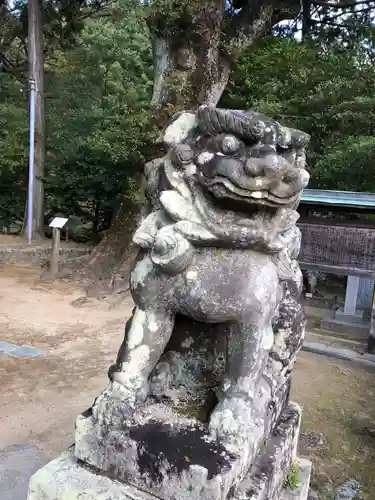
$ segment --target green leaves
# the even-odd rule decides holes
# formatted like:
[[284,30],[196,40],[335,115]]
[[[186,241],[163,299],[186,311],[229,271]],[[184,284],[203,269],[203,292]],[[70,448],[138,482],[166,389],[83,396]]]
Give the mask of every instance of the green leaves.
[[349,136],[340,142],[326,154],[318,157],[315,164],[314,173],[319,187],[329,189],[347,190],[371,192],[375,192],[375,168],[374,164],[375,152],[375,136]]
[[27,146],[28,136],[28,128],[27,97],[21,84],[5,74],[0,74],[0,149],[1,153],[0,158],[0,229],[9,227],[12,220],[23,218],[25,194],[26,192],[26,177],[28,157],[28,150]]
[[[144,20],[143,7],[135,0],[120,0],[111,9],[110,15],[86,19],[81,32],[76,25],[74,33],[74,45],[69,44],[60,49],[57,41],[46,59],[45,71],[46,153],[46,210],[61,211],[68,214],[79,214],[83,211],[97,221],[96,231],[100,231],[109,225],[116,197],[129,189],[133,194],[133,187],[130,180],[143,163],[143,151],[147,116],[146,112],[152,89],[152,56],[148,30]],[[22,218],[26,199],[28,152],[28,110],[27,89],[9,75],[0,74],[0,181],[1,189],[0,220]],[[71,15],[71,27],[76,15],[82,16],[82,10]],[[46,21],[51,27],[54,19],[52,15]],[[80,9],[85,8],[85,2],[80,2]]]
[[309,169],[312,174],[311,187],[350,190],[371,190],[375,188],[375,163],[369,160],[373,151],[373,143],[375,116],[375,68],[370,63],[365,64],[362,58],[363,47],[344,51],[318,43],[303,44],[291,38],[275,37],[263,41],[255,50],[247,50],[239,62],[239,67],[223,98],[221,105],[232,107],[253,108],[268,114],[285,123],[310,133],[312,138],[308,153]]
[[49,194],[54,203],[69,205],[72,211],[77,204],[93,207],[97,202],[106,213],[100,224],[108,227],[115,198],[130,185],[129,180],[141,166],[148,104],[151,91],[151,48],[141,6],[131,0],[120,0],[118,8],[123,14],[89,21],[81,34],[77,47],[65,53],[57,71],[50,82],[48,90],[51,97],[47,102],[48,138],[47,146],[51,165],[49,175],[46,179]]
[[[191,42],[192,23],[197,12],[202,10],[202,2],[179,2],[175,0],[155,0],[146,6],[137,0],[54,1],[46,0],[44,4],[45,70],[45,103],[47,126],[46,186],[47,208],[72,213],[90,213],[99,231],[108,226],[116,198],[120,192],[134,198],[134,174],[140,170],[143,163],[144,149],[150,145],[148,104],[152,93],[153,76],[150,38],[145,17],[155,33],[166,32]],[[375,116],[375,29],[368,16],[357,11],[348,11],[338,29],[327,22],[335,16],[335,9],[320,7],[324,16],[313,20],[307,43],[302,44],[294,38],[299,23],[291,29],[278,30],[288,36],[270,36],[243,52],[220,105],[235,108],[253,108],[264,112],[287,124],[307,131],[312,135],[309,157],[312,185],[340,189],[374,189],[373,143]],[[1,36],[0,64],[9,75],[0,74],[0,219],[22,218],[26,194],[28,146],[28,107],[26,86],[10,76],[26,81],[25,40],[27,21],[27,1],[21,0],[15,3],[17,10],[3,8],[0,14]]]

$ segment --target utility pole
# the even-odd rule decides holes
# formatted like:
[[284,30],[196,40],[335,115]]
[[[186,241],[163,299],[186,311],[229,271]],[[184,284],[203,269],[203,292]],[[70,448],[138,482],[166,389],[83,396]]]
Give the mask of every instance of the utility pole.
[[44,65],[43,42],[42,28],[43,4],[42,0],[28,0],[28,66],[30,90],[30,143],[29,166],[29,178],[27,224],[25,226],[29,243],[36,238],[44,236],[44,189],[43,180],[45,173],[44,165],[45,155],[45,127],[44,104]]
[[27,210],[27,238],[28,244],[31,244],[33,239],[33,235],[34,189],[35,171],[34,167],[35,155],[35,105],[37,90],[34,79],[29,79],[29,100],[30,104],[29,109],[29,164]]

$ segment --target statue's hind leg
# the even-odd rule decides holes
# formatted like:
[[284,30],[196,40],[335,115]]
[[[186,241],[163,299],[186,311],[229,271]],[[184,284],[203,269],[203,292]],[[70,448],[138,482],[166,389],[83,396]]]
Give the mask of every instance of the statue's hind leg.
[[225,377],[222,386],[222,393],[224,397],[241,397],[245,399],[253,399],[258,381],[263,371],[269,350],[272,346],[273,342],[273,333],[271,322],[260,328],[253,325],[241,322],[232,326],[229,333],[227,359],[227,367]]
[[254,316],[249,321],[243,320],[231,326],[228,338],[227,367],[219,398],[219,402],[211,416],[210,423],[211,432],[217,437],[229,443],[247,435],[250,431],[250,426],[257,423],[253,422],[254,408],[257,403],[257,393],[267,360],[269,351],[273,343],[273,332],[270,319],[259,321],[258,326],[254,325]]

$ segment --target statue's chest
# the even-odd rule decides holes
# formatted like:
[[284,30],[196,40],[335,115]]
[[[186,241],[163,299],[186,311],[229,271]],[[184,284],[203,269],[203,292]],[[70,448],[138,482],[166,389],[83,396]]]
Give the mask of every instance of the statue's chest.
[[238,311],[244,307],[244,300],[255,287],[261,288],[262,284],[257,283],[259,268],[264,266],[264,257],[258,258],[256,252],[231,250],[218,250],[210,248],[197,252],[193,262],[179,278],[179,284],[175,294],[180,312],[201,321],[220,322],[230,320],[238,315]]

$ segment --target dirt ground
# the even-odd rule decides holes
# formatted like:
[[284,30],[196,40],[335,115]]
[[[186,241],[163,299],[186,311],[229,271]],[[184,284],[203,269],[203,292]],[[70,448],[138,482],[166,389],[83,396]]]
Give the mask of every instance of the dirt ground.
[[[0,408],[0,448],[14,444],[35,444],[51,457],[56,456],[73,443],[74,422],[77,414],[88,407],[106,384],[106,373],[115,356],[122,339],[125,321],[132,311],[131,299],[122,295],[104,299],[81,300],[82,292],[70,284],[41,282],[39,278],[40,271],[24,267],[3,266],[0,270],[0,339],[19,345],[32,346],[46,351],[45,355],[34,358],[17,358],[0,354],[0,385],[1,389]],[[349,478],[356,478],[364,485],[364,500],[375,499],[375,373],[356,365],[338,361],[322,356],[300,352],[293,378],[293,399],[304,406],[300,453],[313,461],[314,471],[312,485],[321,492],[321,500],[332,499],[332,486],[337,486]]]
[[36,444],[52,457],[58,454],[73,442],[74,419],[77,413],[87,408],[105,386],[108,367],[113,361],[123,336],[125,320],[131,313],[132,303],[116,296],[109,300],[91,299],[87,304],[73,303],[83,295],[80,290],[63,283],[40,283],[40,270],[2,266],[0,270],[0,339],[19,345],[31,346],[47,351],[46,355],[25,359],[3,355],[0,359],[0,379],[1,395],[0,418],[0,447],[18,443]]

